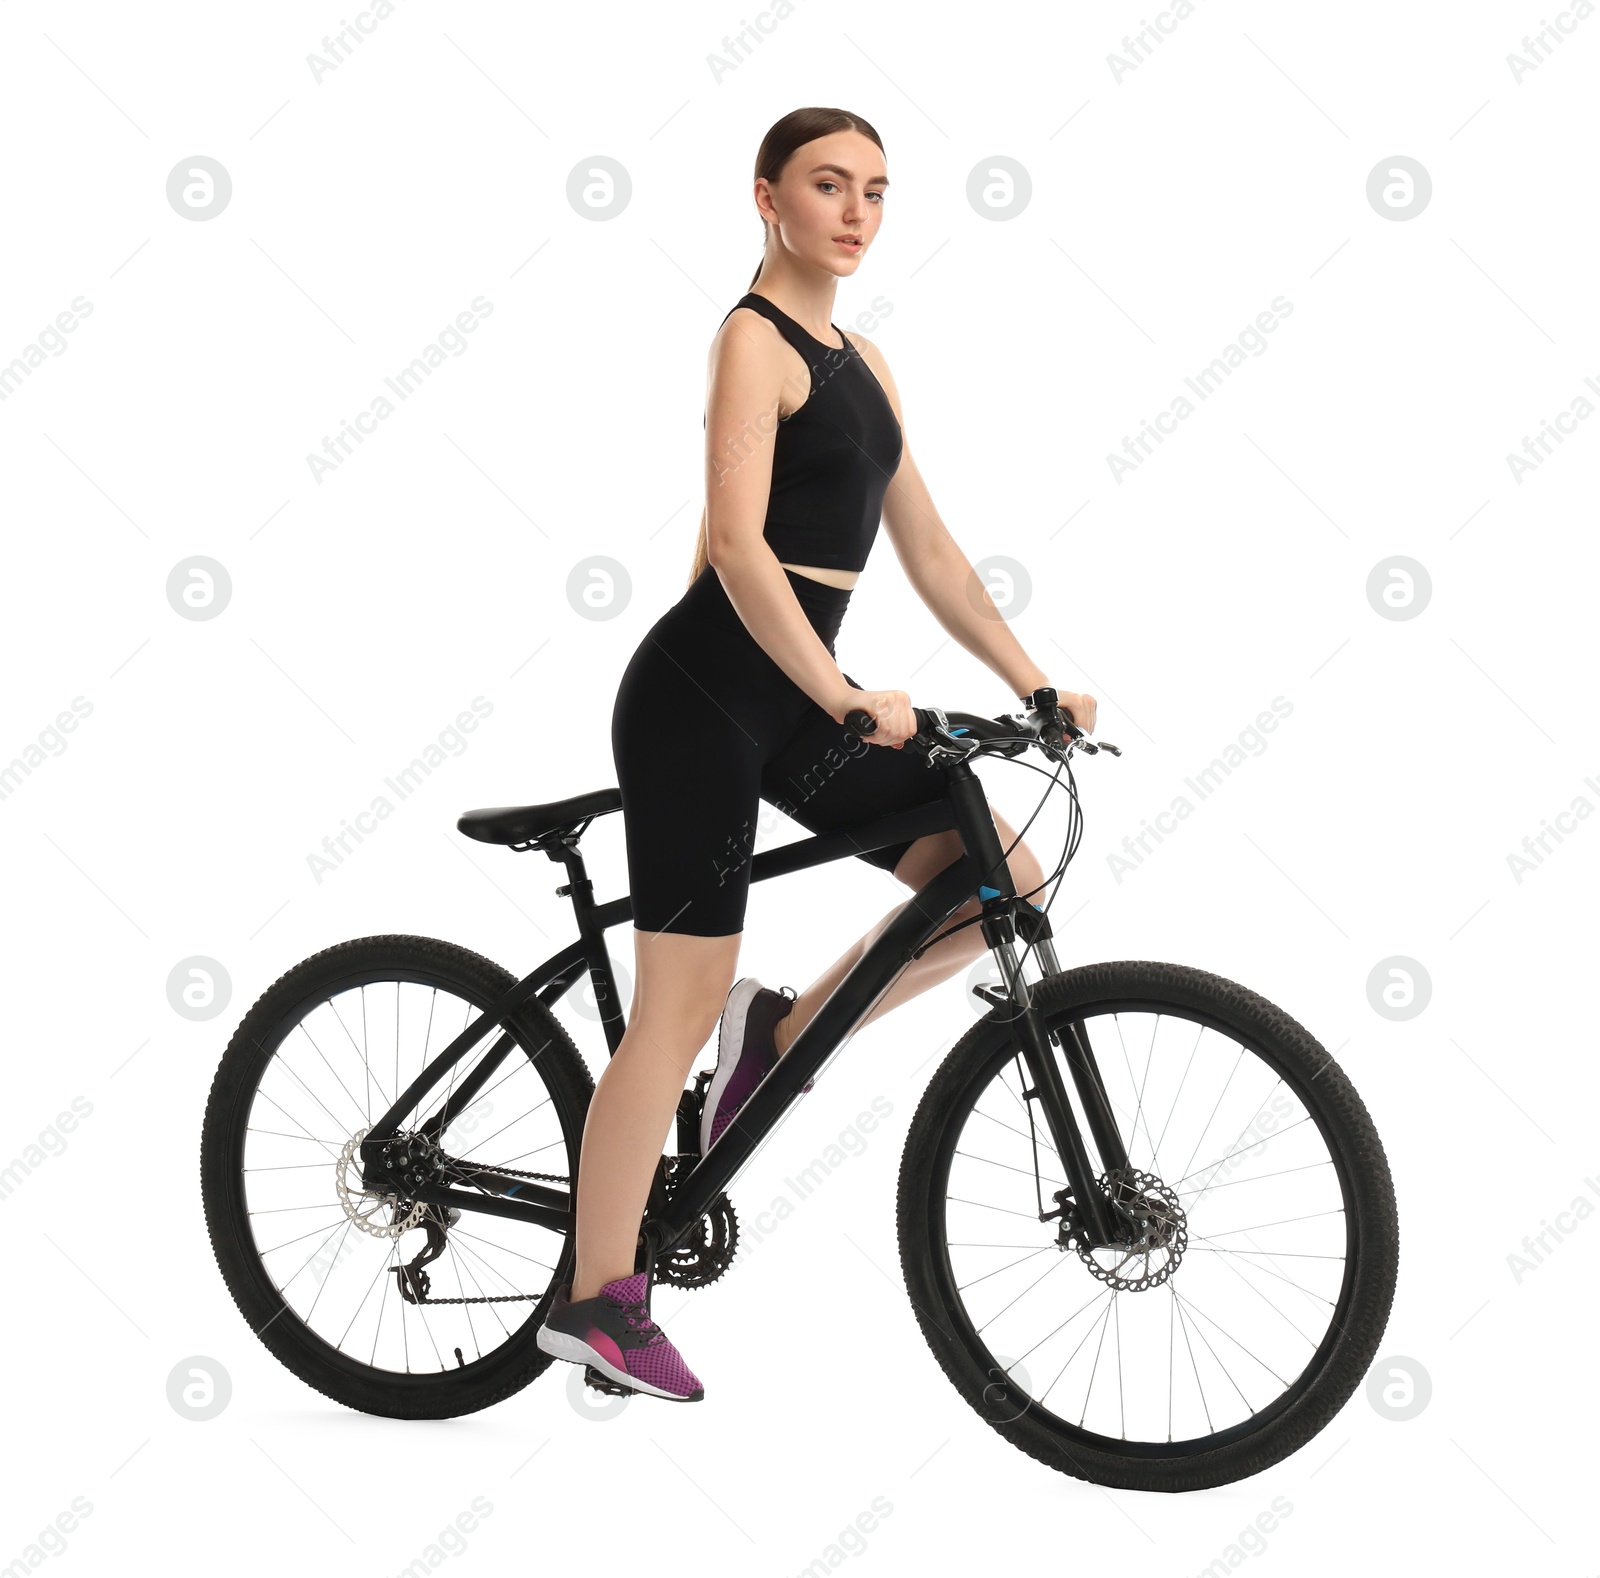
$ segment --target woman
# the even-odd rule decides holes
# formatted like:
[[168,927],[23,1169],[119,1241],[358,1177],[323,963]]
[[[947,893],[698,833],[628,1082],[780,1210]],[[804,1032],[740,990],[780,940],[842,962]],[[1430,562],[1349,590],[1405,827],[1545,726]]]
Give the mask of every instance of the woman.
[[[1049,677],[1023,650],[940,519],[904,440],[899,395],[880,350],[830,324],[837,280],[855,275],[881,227],[887,179],[881,140],[868,123],[839,109],[801,108],[768,131],[757,156],[753,193],[767,239],[750,291],[727,315],[711,347],[706,428],[707,500],[689,589],[641,641],[621,680],[612,723],[635,927],[636,983],[628,1027],[598,1084],[587,1117],[579,1166],[576,1269],[539,1334],[539,1347],[646,1394],[693,1402],[704,1388],[649,1313],[650,1270],[634,1273],[639,1229],[651,1181],[691,1067],[721,1015],[717,1064],[700,1136],[707,1149],[890,917],[886,916],[798,997],[734,976],[746,906],[757,799],[772,801],[813,832],[830,830],[928,801],[940,792],[919,754],[900,749],[917,728],[907,692],[861,687],[835,663],[834,638],[881,521],[911,582],[944,628],[1026,700]],[[970,926],[937,943],[905,969],[863,1022],[869,1022],[962,969],[984,950],[980,929]],[[963,852],[951,830],[860,856],[916,890]],[[1015,844],[1008,861],[1019,894],[1042,887],[1041,866],[1025,844]],[[1059,701],[1082,728],[1094,730],[1096,699],[1062,691]],[[865,746],[842,722],[858,706],[878,724]],[[1018,836],[998,812],[993,820],[1007,849]],[[955,918],[977,913],[976,897]]]

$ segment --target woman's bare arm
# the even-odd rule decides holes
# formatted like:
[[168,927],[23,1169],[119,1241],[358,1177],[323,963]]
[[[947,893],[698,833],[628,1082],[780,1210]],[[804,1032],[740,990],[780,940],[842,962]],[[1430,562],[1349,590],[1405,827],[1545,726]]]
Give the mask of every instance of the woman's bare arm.
[[709,368],[706,437],[707,552],[729,598],[754,638],[794,684],[839,722],[850,708],[865,705],[884,724],[883,707],[867,699],[884,693],[858,691],[851,687],[801,608],[785,573],[763,534],[771,484],[773,444],[786,373],[794,354],[767,320],[749,309],[734,310],[712,344]]
[[[883,524],[909,581],[948,634],[1011,687],[1012,693],[1020,698],[1051,682],[1046,672],[1027,653],[940,516],[911,453],[907,435],[899,464],[884,501]],[[905,423],[898,392],[881,351],[862,335],[851,336],[885,389],[905,436]],[[1079,726],[1092,733],[1098,704],[1093,696],[1060,690],[1060,699]]]

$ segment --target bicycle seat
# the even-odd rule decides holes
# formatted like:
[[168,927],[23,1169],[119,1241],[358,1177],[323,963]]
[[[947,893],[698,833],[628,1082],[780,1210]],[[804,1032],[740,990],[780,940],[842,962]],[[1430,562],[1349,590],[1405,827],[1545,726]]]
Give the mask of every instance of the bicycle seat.
[[476,840],[491,844],[508,845],[535,841],[592,817],[620,810],[622,803],[620,788],[612,787],[542,804],[474,809],[464,813],[458,818],[458,831]]

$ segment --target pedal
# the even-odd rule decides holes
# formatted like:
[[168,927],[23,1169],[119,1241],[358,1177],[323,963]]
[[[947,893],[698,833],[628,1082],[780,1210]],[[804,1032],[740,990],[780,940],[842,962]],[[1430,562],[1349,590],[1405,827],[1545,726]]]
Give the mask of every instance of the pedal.
[[586,1365],[584,1369],[584,1381],[591,1388],[606,1395],[619,1396],[635,1396],[635,1389],[617,1383],[592,1366]]
[[698,1159],[700,1152],[700,1124],[707,1090],[714,1076],[713,1070],[706,1069],[697,1073],[692,1087],[681,1092],[677,1112],[677,1149],[681,1155]]

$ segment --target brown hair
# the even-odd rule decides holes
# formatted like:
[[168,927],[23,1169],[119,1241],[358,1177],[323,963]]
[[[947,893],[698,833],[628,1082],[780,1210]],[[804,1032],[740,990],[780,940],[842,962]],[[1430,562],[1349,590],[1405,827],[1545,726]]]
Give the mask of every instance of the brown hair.
[[[776,182],[798,148],[812,140],[841,131],[854,130],[869,138],[883,151],[882,141],[875,129],[861,117],[837,108],[805,107],[790,112],[772,125],[763,138],[756,156],[754,177]],[[689,583],[693,584],[708,564],[708,509],[703,509]],[[752,289],[765,265],[767,245],[769,241],[767,222],[763,220],[764,242],[762,255],[747,289]]]

